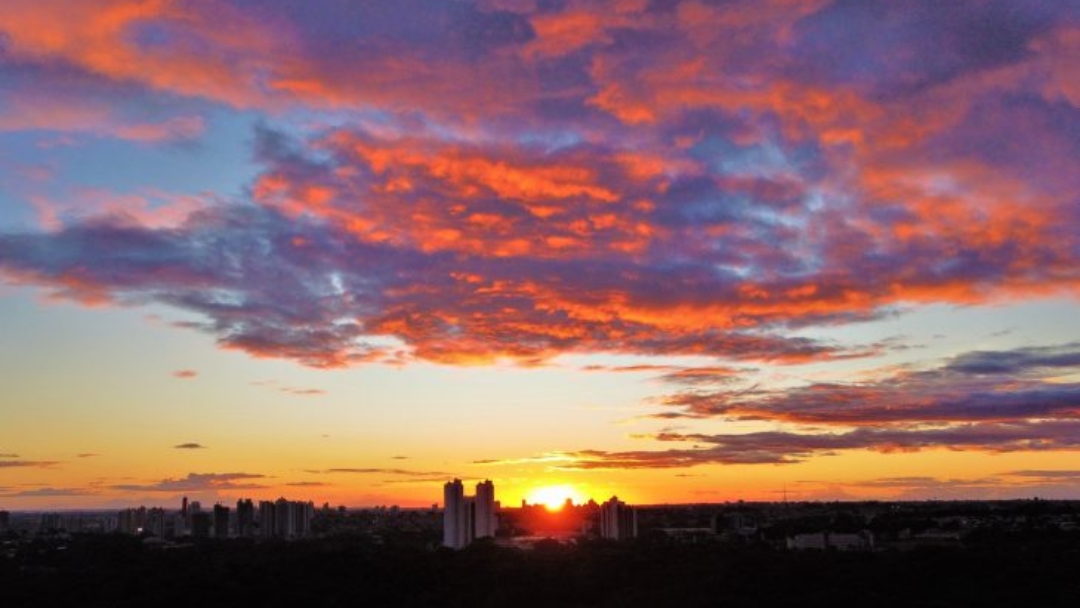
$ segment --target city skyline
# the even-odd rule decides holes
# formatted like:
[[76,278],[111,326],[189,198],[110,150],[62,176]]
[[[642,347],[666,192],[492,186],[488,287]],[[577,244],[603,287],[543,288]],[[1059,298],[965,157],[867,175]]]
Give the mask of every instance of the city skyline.
[[301,495],[320,505],[429,507],[448,479],[497,480],[503,504],[620,499],[631,505],[736,501],[1080,497],[1080,73],[1080,8],[1069,3],[854,2],[843,0],[476,0],[317,3],[153,0],[7,0],[0,22],[0,511],[175,506],[183,495],[207,505]]

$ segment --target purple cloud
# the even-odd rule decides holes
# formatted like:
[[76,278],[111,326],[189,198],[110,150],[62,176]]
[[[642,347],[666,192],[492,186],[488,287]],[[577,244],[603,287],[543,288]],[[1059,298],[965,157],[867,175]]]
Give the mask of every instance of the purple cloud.
[[17,498],[50,497],[68,497],[94,495],[98,492],[92,489],[84,488],[63,488],[44,487],[32,489],[9,492],[1,495],[6,497]]
[[938,428],[862,428],[839,433],[791,432],[780,431],[739,434],[695,434],[661,433],[650,437],[661,442],[694,442],[699,448],[616,452],[589,450],[564,453],[566,462],[558,465],[569,469],[627,469],[682,468],[713,464],[793,464],[814,456],[826,456],[854,450],[866,450],[887,453],[920,451],[930,449],[995,452],[1071,450],[1080,450],[1080,420],[1042,422],[978,423]]
[[1069,344],[1060,346],[1032,347],[1006,351],[975,351],[955,356],[938,367],[920,371],[900,370],[877,380],[851,384],[821,383],[781,390],[731,388],[718,391],[681,392],[664,398],[663,402],[676,410],[655,414],[656,418],[715,418],[782,421],[800,424],[831,425],[868,425],[934,423],[974,421],[1016,421],[1040,419],[1076,419],[1080,413],[1080,383],[1046,382],[1053,376],[1080,370],[1080,345]]
[[267,477],[260,474],[238,473],[189,473],[186,477],[177,479],[169,478],[154,483],[144,484],[121,484],[110,486],[111,489],[134,492],[142,491],[157,492],[189,492],[211,490],[261,489],[268,486],[250,481],[263,479]]
[[18,460],[0,460],[0,468],[52,468],[61,463],[58,461],[40,461]]
[[[53,208],[80,209],[79,200],[53,204],[49,231],[0,234],[0,272],[13,281],[45,286],[58,297],[96,304],[173,306],[199,316],[186,326],[214,335],[222,347],[322,367],[415,361],[470,363],[508,359],[533,366],[565,353],[703,355],[738,361],[801,362],[877,354],[888,345],[850,346],[801,337],[792,330],[880,318],[914,302],[975,303],[1077,290],[1080,138],[1080,80],[1074,63],[1080,14],[1070,3],[944,4],[928,0],[734,3],[601,1],[593,3],[421,2],[296,4],[239,0],[164,8],[120,1],[111,27],[99,28],[93,10],[49,2],[15,0],[0,18],[4,43],[1,129],[37,130],[31,109],[74,112],[75,119],[42,121],[61,131],[106,136],[146,142],[199,139],[209,108],[262,112],[267,124],[256,128],[254,150],[260,168],[241,200],[222,201],[164,224],[143,221],[119,210],[70,216]],[[314,116],[311,125],[287,135],[269,124],[291,110]]]

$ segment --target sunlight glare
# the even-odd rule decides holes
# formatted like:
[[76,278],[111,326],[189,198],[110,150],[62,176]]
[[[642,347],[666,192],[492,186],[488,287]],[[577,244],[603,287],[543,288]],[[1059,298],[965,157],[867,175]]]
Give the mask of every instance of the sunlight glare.
[[564,505],[566,500],[569,499],[575,504],[582,504],[587,500],[574,486],[568,485],[552,485],[536,488],[530,491],[526,499],[529,504],[540,504],[550,511],[559,511]]

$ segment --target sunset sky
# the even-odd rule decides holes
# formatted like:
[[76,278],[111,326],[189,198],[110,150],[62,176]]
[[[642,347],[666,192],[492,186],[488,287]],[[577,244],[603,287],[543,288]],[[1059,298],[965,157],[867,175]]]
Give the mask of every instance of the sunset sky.
[[1080,497],[1080,3],[1060,1],[672,0],[4,0],[0,23],[0,510],[90,508],[285,497],[333,504],[426,506],[441,501],[444,481],[492,479],[503,505],[561,495],[642,503],[788,499]]

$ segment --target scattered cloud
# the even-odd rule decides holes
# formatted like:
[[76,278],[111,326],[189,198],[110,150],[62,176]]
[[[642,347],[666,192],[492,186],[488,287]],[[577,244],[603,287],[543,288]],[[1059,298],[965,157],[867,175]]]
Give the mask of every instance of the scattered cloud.
[[194,370],[188,369],[183,369],[172,372],[172,376],[179,379],[190,379],[194,378],[198,376],[198,372]]
[[447,482],[450,477],[455,477],[451,475],[452,476],[418,477],[412,477],[397,479],[384,479],[379,482],[382,484],[418,484],[422,485],[437,484],[442,484]]
[[79,453],[75,455],[77,456],[75,457],[82,458],[90,458],[100,456],[100,454],[96,453]]
[[185,443],[179,444],[173,446],[174,449],[183,449],[187,450],[194,449],[206,449],[207,446],[202,445],[198,443],[192,442]]
[[406,476],[436,476],[445,479],[453,476],[453,474],[439,471],[418,471],[395,468],[329,468],[331,469],[311,470],[307,470],[306,473],[317,474],[347,474],[376,475],[380,474]]
[[913,452],[934,449],[996,453],[1031,451],[1080,450],[1080,420],[987,422],[935,427],[895,428],[860,427],[850,431],[836,433],[773,431],[733,434],[694,434],[662,433],[645,437],[662,442],[694,443],[695,447],[665,450],[612,452],[597,450],[585,450],[560,454],[565,459],[558,467],[569,469],[625,469],[682,468],[711,464],[793,464],[817,456],[829,456],[848,451],[865,450],[883,453]]
[[755,420],[807,425],[864,426],[959,423],[981,421],[1071,420],[1080,418],[1080,384],[1048,381],[1066,371],[1080,371],[1080,344],[1067,344],[1059,346],[1032,347],[1006,351],[977,351],[960,354],[934,367],[920,370],[894,369],[877,378],[857,383],[817,383],[793,388],[773,389],[738,387],[716,391],[681,392],[667,396],[662,401],[670,410],[653,414],[655,418]]
[[54,468],[61,463],[58,461],[41,461],[19,460],[0,460],[0,468]]
[[1069,481],[1074,480],[1080,483],[1080,470],[1019,470],[1010,472],[1003,474],[1011,477],[1030,478],[1042,481],[1058,480]]
[[184,478],[168,478],[155,483],[139,484],[119,484],[111,486],[110,489],[133,492],[145,491],[152,492],[186,492],[220,490],[261,489],[269,487],[251,480],[265,480],[266,476],[260,474],[238,473],[190,473]]
[[328,394],[326,390],[314,388],[304,388],[285,385],[282,385],[275,381],[270,380],[258,381],[253,383],[253,385],[266,387],[280,392],[296,396],[320,396]]
[[22,490],[0,494],[0,496],[15,498],[54,497],[69,497],[93,495],[97,493],[95,490],[86,488],[64,488],[43,487],[26,490]]

